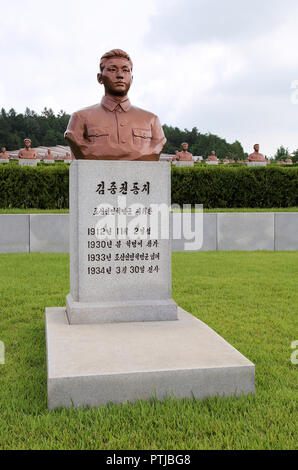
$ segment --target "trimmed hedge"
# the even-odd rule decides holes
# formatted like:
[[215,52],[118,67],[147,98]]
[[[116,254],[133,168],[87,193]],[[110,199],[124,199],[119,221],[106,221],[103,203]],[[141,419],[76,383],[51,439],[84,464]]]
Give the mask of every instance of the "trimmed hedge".
[[207,208],[260,208],[283,207],[291,207],[298,206],[298,168],[260,167],[249,167],[245,166],[241,167],[209,166],[208,167],[196,165],[194,168],[188,167],[172,167],[172,202],[180,205],[189,204],[193,205],[200,204]]
[[[187,204],[202,204],[207,208],[255,208],[288,207],[298,206],[298,168],[293,167],[287,168],[273,167],[236,167],[195,165],[194,167],[178,167],[172,166],[172,202],[180,205]],[[0,208],[29,208],[52,209],[68,208],[69,202],[69,165],[65,164],[49,166],[42,165],[35,167],[23,167],[12,164],[3,164],[0,168]]]
[[0,167],[0,208],[28,208],[51,209],[57,209],[68,208],[69,204],[69,168],[67,164],[48,166],[42,165],[35,167],[25,166],[21,166],[13,164],[8,164]]

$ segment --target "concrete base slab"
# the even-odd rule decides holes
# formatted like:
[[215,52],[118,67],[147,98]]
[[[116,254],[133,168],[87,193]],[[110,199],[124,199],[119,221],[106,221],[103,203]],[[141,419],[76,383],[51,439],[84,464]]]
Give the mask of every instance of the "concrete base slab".
[[194,166],[194,162],[192,161],[177,161],[176,164],[177,167],[184,167],[189,166],[187,167],[192,167]]
[[27,158],[21,159],[20,157],[19,161],[19,165],[24,166],[36,166],[40,161],[40,159],[25,159]]
[[188,313],[178,308],[178,321],[164,321],[117,323],[110,323],[91,325],[69,325],[65,308],[46,308],[47,369],[48,387],[48,405],[49,409],[61,406],[67,407],[88,405],[93,406],[103,405],[109,402],[120,403],[155,397],[162,399],[168,396],[174,396],[178,398],[193,397],[200,399],[215,395],[228,396],[254,393],[254,365],[234,348],[205,324]]
[[267,162],[248,162],[246,163],[248,167],[264,166],[268,165],[267,164]]

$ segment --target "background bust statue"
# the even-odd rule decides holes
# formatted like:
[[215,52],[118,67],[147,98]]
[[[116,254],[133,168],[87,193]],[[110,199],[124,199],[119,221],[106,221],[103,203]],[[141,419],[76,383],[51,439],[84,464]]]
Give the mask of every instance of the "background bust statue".
[[191,153],[189,152],[188,151],[188,143],[184,142],[181,145],[182,150],[180,152],[176,152],[176,160],[181,161],[193,161],[193,157]]
[[7,148],[3,147],[1,149],[0,158],[7,159],[9,159],[9,155],[7,154],[6,149]]
[[264,154],[259,153],[259,144],[255,144],[253,148],[254,148],[254,152],[251,154],[250,154],[248,158],[249,162],[264,162],[266,161],[263,155]]
[[54,156],[51,152],[51,149],[47,149],[47,153],[44,158],[44,159],[49,160],[54,160]]
[[74,155],[78,159],[113,160],[144,160],[151,161],[158,160],[162,148],[166,141],[161,125],[157,116],[149,112],[131,105],[127,95],[132,82],[132,62],[128,54],[119,49],[114,49],[103,55],[100,61],[100,72],[97,76],[98,82],[104,86],[105,94],[100,103],[80,110],[72,114],[65,135]]
[[39,157],[35,151],[36,150],[31,149],[31,139],[27,138],[24,139],[25,148],[21,149],[19,152],[18,157],[21,159],[35,159]]
[[211,151],[211,155],[208,156],[206,160],[206,161],[210,162],[208,161],[213,161],[217,162],[218,160],[218,158],[216,156],[215,151]]

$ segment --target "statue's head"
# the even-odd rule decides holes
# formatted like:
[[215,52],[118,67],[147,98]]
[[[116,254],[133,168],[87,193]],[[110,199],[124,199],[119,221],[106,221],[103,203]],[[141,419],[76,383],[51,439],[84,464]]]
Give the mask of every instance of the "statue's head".
[[27,138],[24,139],[24,144],[26,148],[29,148],[31,145],[31,139]]
[[211,151],[211,155],[215,156],[215,151],[213,151],[215,150]]
[[187,142],[183,142],[181,145],[181,147],[183,151],[187,151],[188,149],[188,143]]
[[97,79],[99,83],[104,85],[105,93],[116,96],[125,96],[128,92],[132,82],[133,77],[132,74],[133,64],[128,54],[124,51],[120,49],[113,49],[102,56],[100,60],[100,73],[97,74]]
[[4,147],[2,147],[1,150],[2,153],[5,153],[6,152],[6,148]]
[[51,153],[51,150],[49,148],[47,151],[48,155],[52,154]]
[[259,150],[259,144],[255,144],[253,148],[254,148],[254,149],[258,154]]

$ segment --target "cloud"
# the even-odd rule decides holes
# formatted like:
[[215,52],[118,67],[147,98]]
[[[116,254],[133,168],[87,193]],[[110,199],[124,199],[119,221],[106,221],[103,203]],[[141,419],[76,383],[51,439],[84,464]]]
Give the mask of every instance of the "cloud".
[[150,34],[150,40],[161,43],[185,45],[190,43],[219,41],[224,42],[237,42],[251,40],[267,31],[272,31],[290,15],[297,11],[297,0],[252,0],[248,2],[236,0],[164,0],[158,4],[158,13],[153,20]]

